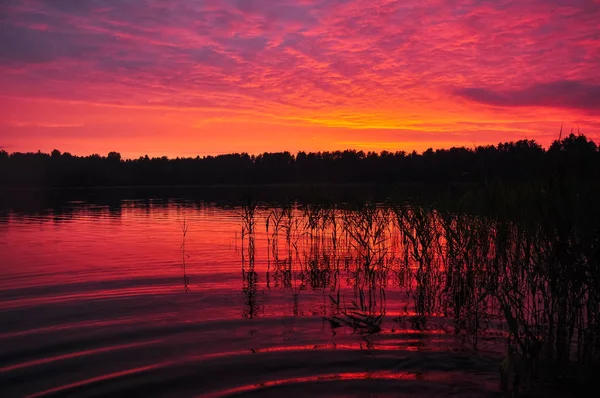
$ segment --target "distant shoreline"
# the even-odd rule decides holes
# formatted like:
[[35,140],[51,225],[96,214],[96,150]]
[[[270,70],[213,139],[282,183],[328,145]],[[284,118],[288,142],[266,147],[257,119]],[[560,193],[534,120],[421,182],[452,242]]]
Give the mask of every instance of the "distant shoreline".
[[413,187],[427,187],[456,186],[474,186],[479,184],[476,182],[464,181],[436,182],[406,182],[403,181],[395,183],[298,183],[242,184],[214,184],[192,185],[118,185],[96,186],[71,186],[61,187],[57,186],[41,187],[0,187],[0,191],[64,191],[75,190],[80,191],[132,189],[198,189],[213,188],[217,189],[228,188],[237,188],[241,189],[250,188],[350,188]]
[[98,155],[78,157],[55,150],[50,153],[11,153],[0,151],[0,190],[6,192],[40,190],[48,191],[126,189],[236,189],[240,190],[277,189],[354,189],[358,191],[364,187],[371,189],[390,189],[406,187],[453,187],[498,184],[548,184],[557,177],[581,181],[600,182],[600,151],[595,143],[584,136],[572,134],[560,140],[555,141],[547,151],[534,141],[526,140],[471,149],[464,147],[418,153],[343,151],[292,154],[288,152],[270,153],[254,156],[242,153],[214,157],[177,159],[143,157],[139,159],[125,162],[117,152],[111,152],[106,157]]

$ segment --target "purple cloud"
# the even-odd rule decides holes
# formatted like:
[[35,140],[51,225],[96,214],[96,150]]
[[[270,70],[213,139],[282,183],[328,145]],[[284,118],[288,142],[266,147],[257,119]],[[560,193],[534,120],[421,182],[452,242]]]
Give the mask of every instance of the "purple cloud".
[[76,38],[67,32],[46,31],[34,29],[29,29],[7,23],[1,23],[0,29],[0,64],[31,64],[48,62],[63,58],[83,58],[88,57],[99,50],[105,44],[104,40],[100,40],[98,35],[86,33]]
[[472,101],[490,105],[505,107],[549,107],[564,108],[586,110],[600,110],[600,85],[593,84],[577,81],[558,81],[549,83],[539,83],[522,89],[504,90],[496,90],[476,87],[472,88],[462,88],[454,91],[455,94]]

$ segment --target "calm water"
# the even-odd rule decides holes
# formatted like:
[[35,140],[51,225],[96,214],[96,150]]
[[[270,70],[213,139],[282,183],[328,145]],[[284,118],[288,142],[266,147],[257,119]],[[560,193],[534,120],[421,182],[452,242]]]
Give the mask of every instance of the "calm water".
[[[252,234],[242,208],[172,201],[126,201],[111,207],[75,202],[60,210],[32,214],[7,212],[0,214],[0,395],[4,397],[37,396],[207,396],[331,396],[383,397],[412,396],[492,396],[498,387],[498,357],[504,348],[499,337],[492,333],[479,337],[477,353],[461,334],[456,334],[441,312],[416,322],[412,294],[398,272],[361,273],[359,251],[346,232],[336,233],[340,240],[334,243],[295,208],[293,217],[276,225],[277,209],[261,208],[254,213]],[[386,250],[386,264],[394,264],[391,252]]]

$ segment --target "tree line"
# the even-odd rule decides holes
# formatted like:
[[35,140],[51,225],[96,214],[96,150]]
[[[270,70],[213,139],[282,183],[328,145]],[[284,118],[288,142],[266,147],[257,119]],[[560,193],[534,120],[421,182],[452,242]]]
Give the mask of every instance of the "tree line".
[[532,139],[471,148],[457,147],[435,150],[429,149],[421,153],[391,152],[367,152],[352,150],[325,152],[299,152],[294,155],[289,152],[267,153],[256,155],[241,153],[190,158],[142,157],[135,159],[123,159],[119,153],[111,152],[107,155],[75,156],[55,150],[50,153],[10,153],[0,150],[0,187],[16,188],[83,187],[108,186],[152,186],[242,184],[349,184],[357,183],[380,184],[423,183],[486,183],[492,181],[518,182],[544,179],[551,175],[565,175],[584,180],[598,179],[600,175],[600,151],[595,142],[580,134],[572,134],[554,141],[547,150]]

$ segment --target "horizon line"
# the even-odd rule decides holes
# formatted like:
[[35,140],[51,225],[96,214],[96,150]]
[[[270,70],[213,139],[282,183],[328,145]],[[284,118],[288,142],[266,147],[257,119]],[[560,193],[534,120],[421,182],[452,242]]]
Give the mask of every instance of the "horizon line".
[[235,152],[203,153],[190,154],[189,156],[179,156],[171,157],[167,155],[151,156],[149,155],[159,153],[155,151],[151,151],[137,157],[123,157],[119,151],[115,150],[108,151],[105,156],[97,152],[92,152],[88,154],[75,154],[68,151],[62,151],[56,148],[48,152],[44,152],[39,149],[36,151],[17,151],[9,152],[7,146],[0,145],[0,153],[4,152],[11,156],[15,154],[38,154],[51,155],[53,151],[58,151],[61,155],[68,154],[74,157],[90,157],[94,156],[105,157],[112,153],[120,154],[121,160],[136,160],[147,157],[151,159],[157,159],[166,158],[170,160],[179,159],[192,159],[233,155],[247,155],[251,157],[255,157],[266,154],[279,154],[288,153],[295,158],[301,153],[309,154],[346,152],[363,153],[366,155],[374,153],[380,155],[383,153],[397,154],[402,153],[409,155],[415,154],[421,155],[430,150],[434,152],[439,151],[455,149],[465,149],[469,151],[473,151],[473,149],[495,147],[505,144],[514,144],[520,142],[528,142],[536,144],[545,151],[549,150],[553,143],[561,141],[568,137],[573,136],[577,137],[581,136],[593,143],[599,148],[598,142],[584,133],[571,131],[564,137],[561,132],[555,140],[546,145],[541,144],[537,140],[526,138],[510,141],[501,141],[496,144],[491,144],[477,145],[474,141],[472,146],[468,146],[464,145],[460,146],[455,145],[447,147],[439,147],[435,148],[431,147],[421,151],[414,149],[412,151],[404,150],[394,150],[385,148],[378,150],[371,150],[351,148],[317,151],[307,151],[299,150],[294,152],[289,150],[256,152],[249,152],[239,151]]

